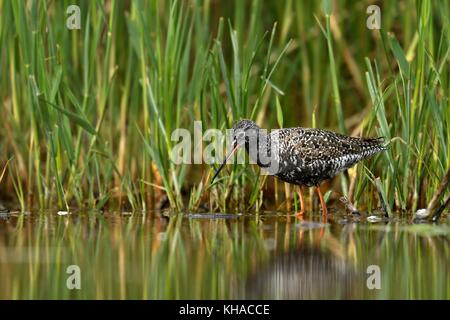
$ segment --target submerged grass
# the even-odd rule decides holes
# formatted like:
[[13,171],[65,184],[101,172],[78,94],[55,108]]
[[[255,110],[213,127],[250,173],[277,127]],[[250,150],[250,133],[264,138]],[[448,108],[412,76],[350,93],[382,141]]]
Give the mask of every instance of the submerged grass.
[[209,188],[212,165],[174,165],[169,156],[177,142],[170,139],[174,128],[185,128],[194,133],[193,121],[200,121],[202,128],[230,128],[233,122],[244,117],[251,118],[267,128],[304,125],[324,128],[355,135],[384,136],[390,147],[387,152],[335,179],[341,181],[340,191],[357,205],[370,209],[379,206],[378,189],[383,194],[390,210],[423,208],[430,199],[450,164],[449,136],[450,112],[450,36],[449,27],[450,9],[446,3],[423,0],[381,3],[381,30],[369,30],[366,26],[368,2],[332,1],[319,2],[207,1],[75,1],[81,11],[81,30],[70,30],[66,27],[67,9],[74,1],[0,1],[0,100],[3,120],[0,124],[0,168],[7,168],[0,186],[1,197],[25,210],[68,207],[149,209],[165,202],[179,210],[258,210],[263,207],[292,208],[292,188],[254,173],[260,169],[233,165],[229,177]]

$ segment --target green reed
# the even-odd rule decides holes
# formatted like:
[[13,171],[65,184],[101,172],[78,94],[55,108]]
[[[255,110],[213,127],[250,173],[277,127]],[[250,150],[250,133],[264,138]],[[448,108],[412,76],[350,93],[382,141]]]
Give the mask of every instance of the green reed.
[[35,208],[114,208],[135,210],[150,209],[162,203],[165,196],[171,208],[194,210],[207,206],[208,210],[257,211],[263,207],[290,208],[293,189],[258,174],[259,168],[231,165],[213,187],[209,186],[213,165],[175,165],[169,158],[177,141],[172,141],[171,134],[175,128],[185,128],[194,134],[193,121],[200,121],[204,130],[211,128],[228,129],[239,118],[251,118],[266,128],[303,125],[324,128],[355,135],[384,136],[390,147],[387,152],[341,176],[333,190],[346,195],[359,206],[371,209],[380,205],[378,192],[382,193],[391,210],[425,207],[450,164],[449,136],[450,106],[449,96],[450,10],[444,3],[422,0],[381,3],[381,30],[369,30],[366,26],[368,2],[353,3],[349,1],[299,2],[234,1],[221,3],[207,1],[78,1],[81,11],[81,30],[69,30],[66,26],[67,8],[72,2],[64,0],[55,2],[35,1],[0,1],[0,68],[1,125],[0,138],[0,169],[12,157],[0,186],[1,197],[24,210]]

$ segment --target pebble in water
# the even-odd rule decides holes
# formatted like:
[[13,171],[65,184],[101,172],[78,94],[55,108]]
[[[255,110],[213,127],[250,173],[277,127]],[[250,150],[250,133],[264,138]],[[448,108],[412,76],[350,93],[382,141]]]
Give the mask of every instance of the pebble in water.
[[415,217],[418,218],[422,219],[423,218],[427,218],[429,214],[427,209],[418,209],[415,214]]
[[367,221],[373,223],[374,223],[378,222],[382,220],[379,216],[372,215],[368,217],[367,216]]
[[9,219],[9,218],[11,214],[9,210],[5,209],[0,209],[0,219],[6,220]]

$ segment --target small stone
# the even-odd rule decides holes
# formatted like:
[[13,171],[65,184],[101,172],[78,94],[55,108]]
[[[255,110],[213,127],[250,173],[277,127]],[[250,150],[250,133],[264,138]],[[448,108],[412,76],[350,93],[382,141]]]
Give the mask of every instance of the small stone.
[[418,209],[415,214],[416,217],[419,218],[427,218],[429,214],[427,209]]
[[367,216],[367,221],[373,223],[374,223],[378,222],[382,220],[379,216],[372,215],[368,217]]
[[11,214],[9,210],[4,209],[0,209],[0,219],[7,220],[10,216]]

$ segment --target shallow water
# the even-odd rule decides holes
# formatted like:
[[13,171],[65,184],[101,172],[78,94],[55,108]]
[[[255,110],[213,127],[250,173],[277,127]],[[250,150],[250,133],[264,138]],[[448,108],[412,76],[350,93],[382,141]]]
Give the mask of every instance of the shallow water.
[[[225,298],[316,299],[358,299],[363,298],[384,299],[413,298],[450,299],[450,283],[448,274],[450,229],[448,217],[440,225],[414,224],[401,217],[371,223],[365,216],[357,217],[335,213],[325,222],[319,215],[306,215],[302,220],[280,213],[269,213],[258,215],[211,214],[125,213],[78,212],[63,216],[52,213],[14,214],[0,218],[0,298],[51,299],[56,298],[145,299],[204,298],[208,299]],[[68,289],[75,284],[79,278],[80,289]]]

